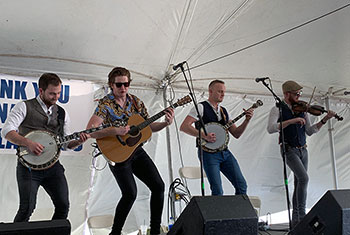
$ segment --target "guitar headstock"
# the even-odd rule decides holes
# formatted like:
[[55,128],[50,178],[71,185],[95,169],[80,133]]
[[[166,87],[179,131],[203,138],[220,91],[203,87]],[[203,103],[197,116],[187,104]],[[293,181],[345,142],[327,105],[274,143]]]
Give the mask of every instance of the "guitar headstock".
[[192,100],[190,96],[188,95],[180,99],[178,99],[178,100],[175,104],[176,106],[174,107],[178,106],[182,106],[186,104],[191,102]]

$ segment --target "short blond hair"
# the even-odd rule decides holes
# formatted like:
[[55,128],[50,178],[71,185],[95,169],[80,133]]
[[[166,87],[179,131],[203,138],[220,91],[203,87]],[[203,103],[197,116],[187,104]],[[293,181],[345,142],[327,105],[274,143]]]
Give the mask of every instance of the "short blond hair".
[[213,87],[214,85],[218,83],[223,84],[225,84],[225,82],[221,80],[216,79],[216,80],[211,81],[208,87],[209,89]]

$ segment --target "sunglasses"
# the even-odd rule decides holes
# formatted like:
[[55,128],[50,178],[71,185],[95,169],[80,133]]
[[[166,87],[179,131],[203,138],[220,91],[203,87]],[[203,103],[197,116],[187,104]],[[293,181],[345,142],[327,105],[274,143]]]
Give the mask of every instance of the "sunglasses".
[[124,84],[124,87],[129,87],[130,83],[131,82],[117,82],[115,83],[114,83],[117,88],[121,88]]
[[302,91],[298,91],[300,92],[289,92],[292,94],[296,96],[301,96],[302,95]]

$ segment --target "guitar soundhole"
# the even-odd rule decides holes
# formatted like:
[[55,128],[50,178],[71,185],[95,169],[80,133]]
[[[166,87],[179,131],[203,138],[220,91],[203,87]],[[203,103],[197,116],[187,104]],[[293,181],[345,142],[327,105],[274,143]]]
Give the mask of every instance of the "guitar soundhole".
[[126,144],[130,147],[131,147],[138,143],[138,142],[141,138],[142,135],[141,134],[135,137],[130,137],[126,139]]
[[140,130],[135,126],[131,126],[129,132],[127,133],[131,136],[136,137],[138,135],[139,135]]

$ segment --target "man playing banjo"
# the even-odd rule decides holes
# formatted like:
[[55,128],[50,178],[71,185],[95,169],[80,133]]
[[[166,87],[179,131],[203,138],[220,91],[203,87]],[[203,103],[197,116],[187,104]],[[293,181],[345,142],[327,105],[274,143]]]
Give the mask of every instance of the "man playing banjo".
[[[241,194],[246,194],[247,190],[247,186],[246,181],[240,169],[238,162],[233,155],[228,149],[225,143],[223,147],[214,150],[203,148],[203,166],[209,182],[210,184],[212,195],[223,195],[223,193],[220,170],[234,186],[236,195]],[[220,105],[224,97],[226,88],[224,82],[220,80],[213,80],[209,85],[209,97],[207,101],[201,102],[198,106],[199,112],[203,119],[204,124],[206,125],[210,123],[218,123],[223,126],[230,121],[229,115],[225,108]],[[192,109],[181,125],[180,130],[188,134],[198,138],[200,132],[192,125],[198,120],[196,112],[194,108]],[[245,119],[239,127],[233,124],[227,130],[237,139],[242,135],[253,115],[253,109],[245,110]],[[212,132],[208,132],[206,136],[202,130],[201,134],[203,139],[208,143],[214,143],[218,141],[216,133]],[[198,157],[200,153],[198,150]]]
[[[50,73],[44,73],[39,79],[39,95],[35,98],[17,103],[11,111],[5,123],[1,133],[3,137],[22,148],[26,148],[27,155],[32,155],[36,158],[39,159],[46,155],[48,149],[42,144],[25,136],[31,133],[41,131],[49,136],[62,136],[69,133],[68,127],[69,119],[68,115],[63,108],[56,104],[61,92],[61,86],[62,82],[56,74]],[[58,155],[57,158],[52,164],[41,168],[32,168],[26,165],[24,161],[18,161],[16,174],[20,200],[19,208],[13,222],[19,222],[28,221],[35,208],[36,202],[36,198],[39,186],[42,186],[49,195],[55,207],[55,211],[53,215],[52,219],[66,219],[69,211],[68,186],[64,173],[64,169],[58,160]],[[89,138],[89,134],[81,133],[79,139],[71,141],[65,146],[71,149],[80,145]],[[57,154],[59,154],[59,150],[61,146],[58,146]]]

